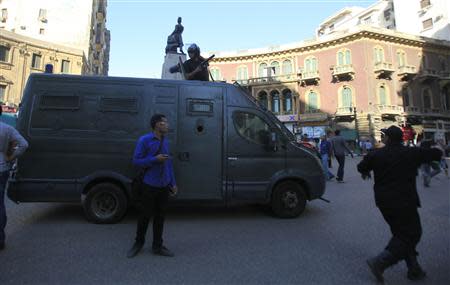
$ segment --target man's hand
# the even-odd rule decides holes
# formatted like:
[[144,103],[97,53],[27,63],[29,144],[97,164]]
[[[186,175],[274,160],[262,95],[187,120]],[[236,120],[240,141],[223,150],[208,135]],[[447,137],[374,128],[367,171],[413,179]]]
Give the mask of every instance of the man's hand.
[[178,190],[177,186],[171,186],[170,185],[169,190],[171,196],[176,196],[177,192],[178,194]]
[[371,177],[370,173],[365,173],[361,174],[362,179],[365,180],[370,180],[371,178]]
[[156,157],[157,161],[161,163],[164,162],[169,159],[169,156],[166,154],[158,154]]

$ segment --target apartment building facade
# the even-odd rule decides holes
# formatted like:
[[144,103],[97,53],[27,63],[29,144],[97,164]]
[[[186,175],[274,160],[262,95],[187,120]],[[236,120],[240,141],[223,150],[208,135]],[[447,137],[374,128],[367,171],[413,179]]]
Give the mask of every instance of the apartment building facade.
[[314,136],[318,136],[327,128],[341,129],[345,137],[349,140],[379,138],[379,130],[384,127],[408,123],[428,137],[450,137],[450,42],[419,37],[384,29],[370,28],[366,26],[356,26],[347,30],[346,34],[336,34],[332,37],[285,46],[274,49],[228,53],[216,53],[216,57],[209,67],[214,78],[231,82],[237,82],[247,87],[255,98],[278,116],[294,133],[309,132]]

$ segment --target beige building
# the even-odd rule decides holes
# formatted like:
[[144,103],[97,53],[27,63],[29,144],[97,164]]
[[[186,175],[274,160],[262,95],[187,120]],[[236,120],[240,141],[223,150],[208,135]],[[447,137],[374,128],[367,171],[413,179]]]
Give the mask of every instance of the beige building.
[[87,62],[82,50],[70,48],[65,46],[50,43],[3,30],[0,34],[0,101],[9,106],[16,106],[20,103],[23,90],[29,75],[35,72],[44,72],[45,64],[51,64],[54,66],[53,73],[80,74],[86,74],[88,67]]
[[107,75],[109,66],[110,32],[106,28],[106,16],[107,0],[41,0],[37,1],[23,0],[0,0],[0,31],[7,31],[24,36],[47,42],[82,50],[87,60],[87,67],[84,73],[95,75]]

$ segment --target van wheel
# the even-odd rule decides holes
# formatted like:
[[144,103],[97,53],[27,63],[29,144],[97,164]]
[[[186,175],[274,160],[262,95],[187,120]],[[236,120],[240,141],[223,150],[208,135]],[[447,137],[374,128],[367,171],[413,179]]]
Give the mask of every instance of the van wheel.
[[120,187],[112,183],[103,182],[95,185],[89,190],[83,203],[84,212],[88,220],[92,222],[105,224],[110,223],[117,223],[125,215],[128,205],[128,201],[126,196]]
[[273,192],[271,204],[272,210],[277,217],[284,218],[293,218],[298,216],[304,211],[306,204],[307,199],[306,194],[302,187],[298,184],[292,181],[285,181],[277,185]]

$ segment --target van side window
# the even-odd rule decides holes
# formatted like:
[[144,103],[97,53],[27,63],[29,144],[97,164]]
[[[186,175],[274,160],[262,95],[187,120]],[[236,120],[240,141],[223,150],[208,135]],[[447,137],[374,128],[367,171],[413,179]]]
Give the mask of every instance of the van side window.
[[263,119],[256,115],[252,113],[242,112],[240,111],[233,114],[233,120],[235,128],[238,134],[250,141],[257,144],[266,145],[270,142],[270,127]]
[[75,95],[62,96],[56,95],[42,95],[40,99],[39,106],[40,109],[49,110],[47,109],[66,110],[75,110],[80,109],[80,97]]
[[124,112],[137,113],[138,111],[138,107],[137,98],[128,98],[106,97],[101,97],[100,101],[99,110],[99,111],[104,112]]
[[188,101],[188,105],[187,103],[188,108],[187,113],[192,116],[198,115],[203,116],[213,116],[213,103],[211,100],[191,99],[187,99]]

